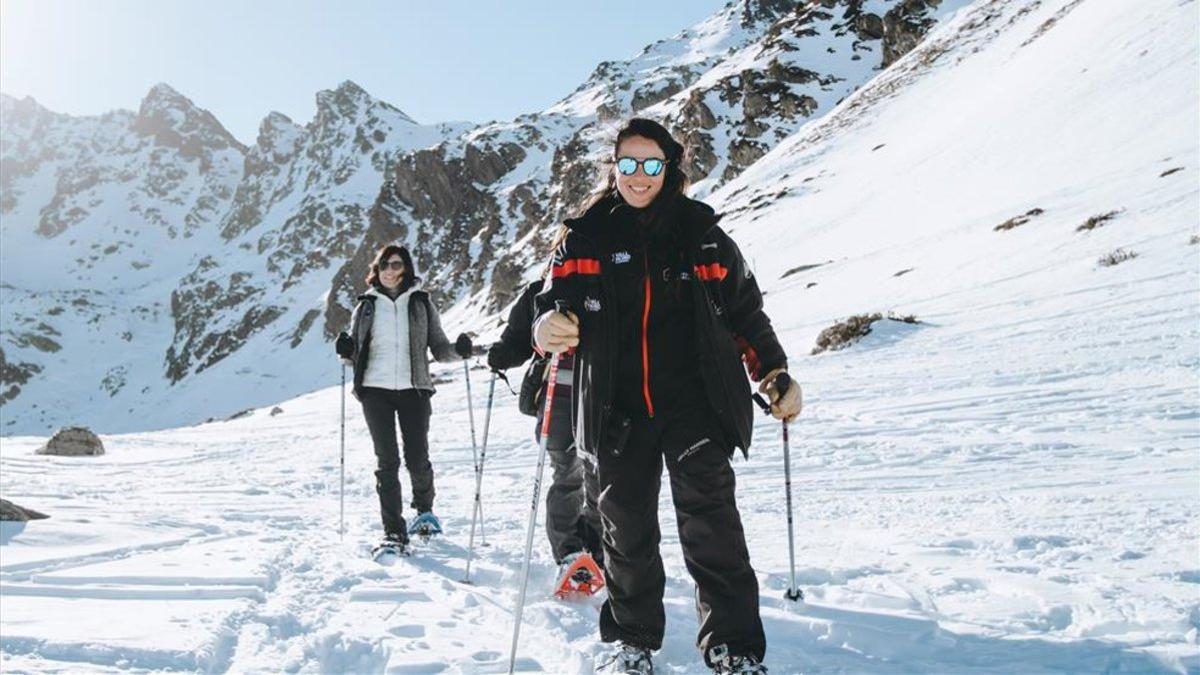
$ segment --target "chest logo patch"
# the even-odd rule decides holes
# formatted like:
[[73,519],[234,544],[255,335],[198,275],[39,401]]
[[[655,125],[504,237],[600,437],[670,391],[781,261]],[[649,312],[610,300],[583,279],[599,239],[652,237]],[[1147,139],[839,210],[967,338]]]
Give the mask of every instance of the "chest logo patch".
[[623,264],[628,263],[631,259],[631,254],[627,251],[621,251],[613,253],[612,258],[614,264]]
[[599,299],[589,297],[584,299],[584,310],[591,312],[600,312],[601,306]]

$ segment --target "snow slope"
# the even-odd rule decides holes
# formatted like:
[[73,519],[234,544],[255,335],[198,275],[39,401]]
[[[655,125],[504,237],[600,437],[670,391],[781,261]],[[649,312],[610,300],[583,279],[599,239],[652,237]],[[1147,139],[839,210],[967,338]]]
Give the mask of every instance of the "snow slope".
[[[753,266],[797,378],[805,387],[806,411],[792,432],[798,577],[808,603],[785,602],[788,568],[778,424],[759,419],[749,461],[735,460],[751,558],[758,573],[771,672],[1200,672],[1200,500],[1200,295],[1197,3],[1174,0],[982,0],[957,13],[908,56],[710,196]],[[461,367],[439,367],[431,445],[446,536],[391,568],[369,563],[364,548],[378,533],[369,437],[353,399],[347,399],[346,539],[338,540],[338,388],[324,389],[229,422],[105,438],[109,454],[88,460],[34,456],[40,437],[7,437],[0,446],[0,494],[52,517],[0,538],[0,670],[42,672],[182,669],[247,672],[503,672],[505,668],[535,461],[530,419],[516,414],[514,396],[498,387],[486,468],[485,533],[469,586],[462,584],[473,482],[472,450]],[[527,671],[590,673],[597,653],[594,606],[547,599],[554,568],[540,527],[518,666]],[[678,547],[667,488],[661,496],[668,636],[655,662],[661,672],[700,673],[691,586]],[[916,315],[921,324],[885,323],[849,349],[810,356],[817,333],[838,318],[874,311]],[[479,363],[471,372],[478,428],[488,376]],[[1098,261],[1120,247],[1138,255],[1113,267]],[[1077,230],[1093,217],[1115,212],[1091,230]],[[998,232],[995,227],[1024,214],[1024,223]]]

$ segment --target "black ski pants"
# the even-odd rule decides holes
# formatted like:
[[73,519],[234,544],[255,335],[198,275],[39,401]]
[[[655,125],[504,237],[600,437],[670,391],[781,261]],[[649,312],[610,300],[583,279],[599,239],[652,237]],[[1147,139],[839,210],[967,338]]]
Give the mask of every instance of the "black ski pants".
[[[572,400],[570,389],[556,389],[547,446],[553,472],[552,481],[546,495],[546,516],[545,525],[555,562],[561,562],[567,555],[585,550],[591,552],[598,563],[603,565],[603,553],[600,546],[600,518],[596,507],[597,479],[594,465],[583,458],[574,444],[571,426],[571,410]],[[535,437],[540,434],[545,405],[539,405]]]
[[617,455],[611,447],[603,449],[599,458],[599,510],[602,518],[608,598],[601,610],[600,631],[603,642],[620,641],[652,649],[660,649],[666,624],[663,602],[665,579],[661,556],[658,505],[663,463],[667,466],[683,557],[697,588],[699,627],[697,645],[706,659],[710,648],[724,644],[731,654],[764,657],[765,638],[759,612],[758,584],[749,557],[735,496],[735,476],[729,461],[730,449],[710,408],[703,406],[632,420],[627,442]]
[[402,540],[407,540],[407,526],[402,514],[402,490],[399,480],[400,454],[397,440],[396,427],[398,422],[403,443],[404,462],[412,484],[413,499],[411,505],[419,512],[431,511],[435,495],[433,470],[428,451],[428,433],[431,410],[429,392],[417,389],[394,390],[370,387],[362,387],[360,397],[363,411],[373,442],[377,461],[376,486],[385,534],[399,535]]

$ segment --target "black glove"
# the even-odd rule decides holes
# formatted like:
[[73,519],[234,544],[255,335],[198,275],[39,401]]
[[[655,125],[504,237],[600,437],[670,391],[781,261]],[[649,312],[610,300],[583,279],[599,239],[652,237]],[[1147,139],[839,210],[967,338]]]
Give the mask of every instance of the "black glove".
[[506,370],[503,364],[502,353],[502,345],[498,341],[489,348],[487,356],[487,363],[490,369],[494,371],[501,371]]
[[459,335],[455,343],[455,352],[461,357],[465,359],[470,357],[472,352],[472,342],[468,335],[464,333]]
[[345,332],[341,332],[336,339],[335,350],[339,357],[348,359],[353,357],[354,352],[354,343],[351,337]]

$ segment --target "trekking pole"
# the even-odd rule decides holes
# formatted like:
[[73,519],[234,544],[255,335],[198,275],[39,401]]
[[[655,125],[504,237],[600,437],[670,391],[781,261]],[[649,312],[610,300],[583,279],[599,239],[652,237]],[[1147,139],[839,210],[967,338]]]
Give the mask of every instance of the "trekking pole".
[[[478,448],[476,441],[476,436],[473,411],[473,402],[472,398],[468,359],[465,356],[463,360],[464,372],[464,376],[466,383],[467,400],[470,430],[473,455],[473,461],[477,475],[480,470],[480,466]],[[481,504],[477,499],[473,506],[473,514],[472,512],[473,523],[477,514],[480,522],[480,527],[481,545],[486,545],[486,539],[483,528],[483,522]]]
[[465,575],[463,582],[469,584],[471,565],[473,559],[474,543],[477,515],[481,514],[481,493],[483,469],[488,441],[491,414],[493,405],[495,385],[498,373],[494,370],[489,386],[480,455],[476,470],[476,482],[474,498],[475,507],[473,511],[469,539],[469,547]]
[[[792,494],[790,466],[789,430],[788,421],[782,420],[782,436],[785,476],[786,513],[787,521],[790,574],[789,581],[789,587],[785,594],[786,600],[799,601],[803,599],[803,592],[796,586],[795,570],[794,530],[792,508]],[[792,384],[790,376],[785,372],[780,372],[775,379],[775,384],[781,398]],[[758,394],[754,394],[754,399],[763,410],[765,414],[771,414],[770,405]]]
[[345,397],[346,375],[346,366],[344,361],[341,366],[341,403],[340,426],[340,481],[341,485],[340,489],[339,508],[339,536],[344,541],[344,505],[345,483]]
[[[544,407],[544,411],[539,440],[539,454],[537,463],[531,507],[525,547],[521,586],[514,615],[514,628],[512,644],[510,653],[509,674],[514,673],[516,654],[529,575],[533,538],[535,529],[540,498],[540,489],[548,443],[548,439],[556,384],[561,353],[554,353],[550,362]],[[567,305],[564,300],[556,301],[556,311],[567,314]]]

